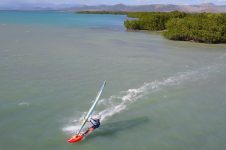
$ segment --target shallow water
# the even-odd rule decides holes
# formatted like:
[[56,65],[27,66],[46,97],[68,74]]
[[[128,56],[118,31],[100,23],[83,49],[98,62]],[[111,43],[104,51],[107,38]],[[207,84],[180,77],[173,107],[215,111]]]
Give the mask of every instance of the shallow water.
[[[98,15],[89,15],[94,21],[96,17],[104,23],[91,23],[83,22],[89,20],[88,16],[59,12],[53,13],[43,12],[41,19],[23,21],[22,18],[39,16],[40,13],[28,12],[20,14],[16,12],[6,12],[0,14],[0,120],[0,149],[31,149],[35,150],[46,149],[62,150],[75,149],[88,149],[92,150],[103,149],[153,149],[157,150],[168,149],[176,150],[187,149],[211,150],[213,149],[224,150],[226,146],[225,142],[226,138],[226,99],[226,46],[170,41],[155,33],[125,32],[122,25],[125,16],[116,16],[112,15],[102,18]],[[67,144],[66,139],[72,135],[80,125],[80,120],[90,106],[103,80],[107,80],[107,85],[97,108],[97,112],[102,114],[102,127],[78,144]],[[61,21],[53,22],[48,19],[63,15],[62,19],[74,17],[80,21],[68,22],[62,25]],[[4,15],[13,15],[9,13],[17,13],[12,16],[13,22],[2,19]],[[112,18],[117,26],[112,27],[104,22],[111,22]],[[20,21],[15,21],[15,17]]]

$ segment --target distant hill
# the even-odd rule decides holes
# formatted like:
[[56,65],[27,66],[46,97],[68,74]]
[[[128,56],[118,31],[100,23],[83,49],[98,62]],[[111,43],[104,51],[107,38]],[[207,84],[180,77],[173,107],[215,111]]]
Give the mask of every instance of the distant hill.
[[130,11],[134,12],[134,11],[138,12],[147,11],[155,11],[166,12],[178,10],[178,11],[191,12],[216,12],[214,13],[222,12],[226,12],[226,5],[217,5],[210,3],[206,3],[198,5],[181,5],[165,4],[161,4],[141,5],[126,5],[122,4],[110,5],[105,5],[91,6],[87,5],[71,4],[58,4],[44,3],[46,4],[40,3],[34,3],[36,4],[30,3],[24,3],[17,2],[13,3],[9,3],[4,5],[0,5],[0,10],[51,10],[56,10],[77,11]]
[[155,11],[166,12],[178,10],[178,11],[191,12],[216,12],[214,13],[222,12],[226,12],[226,5],[215,5],[211,3],[203,3],[205,4],[197,5],[179,5],[165,4],[161,4],[143,5],[139,5],[133,6],[121,4],[111,5],[106,5],[90,6],[84,5],[75,7],[68,9],[71,11],[134,11],[138,12],[147,11]]

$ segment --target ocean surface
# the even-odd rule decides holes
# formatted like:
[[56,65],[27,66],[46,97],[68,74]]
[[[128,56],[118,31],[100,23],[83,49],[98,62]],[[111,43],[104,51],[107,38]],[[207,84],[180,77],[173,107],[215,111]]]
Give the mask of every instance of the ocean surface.
[[[214,45],[186,42],[171,41],[163,38],[159,33],[135,32],[127,32],[122,25],[127,16],[119,15],[91,15],[62,12],[33,12],[1,11],[0,17],[0,150],[72,150],[76,149],[83,150],[116,150],[225,150],[226,144],[226,45],[220,44]],[[91,105],[104,79],[108,82],[95,112],[102,115],[102,126],[80,143],[74,144],[69,144],[65,141],[76,132],[80,125],[83,117]]]

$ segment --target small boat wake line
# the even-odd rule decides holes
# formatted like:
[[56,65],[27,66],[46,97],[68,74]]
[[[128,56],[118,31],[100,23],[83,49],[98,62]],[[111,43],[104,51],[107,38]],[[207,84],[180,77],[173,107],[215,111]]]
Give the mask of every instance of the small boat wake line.
[[[188,82],[194,82],[199,80],[203,80],[207,79],[210,73],[219,71],[220,64],[213,63],[215,64],[210,65],[206,67],[200,68],[196,70],[189,70],[185,72],[180,72],[174,75],[169,77],[162,80],[156,80],[151,82],[145,83],[140,87],[135,89],[128,89],[127,91],[123,91],[118,94],[119,95],[114,95],[110,97],[107,99],[101,99],[98,104],[98,105],[102,105],[106,107],[107,108],[103,110],[98,113],[102,116],[101,121],[105,121],[106,120],[110,117],[121,112],[126,109],[129,104],[141,99],[146,95],[162,90],[166,88],[175,86],[183,84],[185,84]],[[83,114],[80,118],[74,121],[73,125],[68,126],[62,129],[66,132],[72,133],[79,129],[82,120],[84,115]],[[225,57],[220,59],[224,59],[226,56],[225,54]]]

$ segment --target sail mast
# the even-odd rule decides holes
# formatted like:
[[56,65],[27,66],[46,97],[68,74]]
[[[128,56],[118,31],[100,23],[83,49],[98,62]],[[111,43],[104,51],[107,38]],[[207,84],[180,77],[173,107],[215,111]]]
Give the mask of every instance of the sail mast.
[[99,91],[93,104],[89,110],[83,121],[81,126],[77,134],[81,134],[80,133],[84,127],[87,121],[92,114],[95,107],[97,103],[104,88],[106,83],[106,80],[105,80]]

